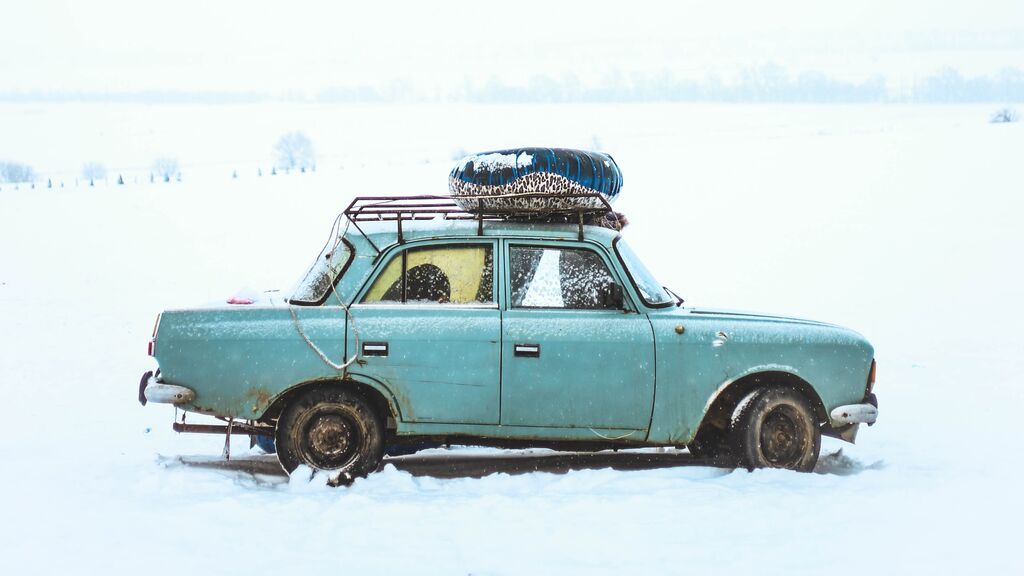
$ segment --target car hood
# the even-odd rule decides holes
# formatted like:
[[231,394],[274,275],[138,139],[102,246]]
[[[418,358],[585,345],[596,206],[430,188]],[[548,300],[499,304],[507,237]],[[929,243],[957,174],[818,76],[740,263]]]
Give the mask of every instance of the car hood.
[[802,324],[806,324],[842,328],[834,324],[814,320],[781,315],[739,310],[716,308],[702,307],[684,308],[687,313],[703,315],[728,317],[735,318],[746,318]]
[[[696,316],[707,318],[716,318],[728,321],[748,322],[767,328],[771,325],[784,325],[795,328],[801,328],[805,330],[774,330],[771,332],[788,334],[792,336],[807,339],[815,339],[819,341],[827,341],[832,344],[845,343],[853,343],[868,350],[867,355],[871,354],[871,345],[862,334],[843,326],[829,323],[781,315],[775,315],[756,312],[701,307],[678,308],[676,313],[679,320],[685,321],[686,316],[692,318]],[[749,333],[759,332],[754,330]]]

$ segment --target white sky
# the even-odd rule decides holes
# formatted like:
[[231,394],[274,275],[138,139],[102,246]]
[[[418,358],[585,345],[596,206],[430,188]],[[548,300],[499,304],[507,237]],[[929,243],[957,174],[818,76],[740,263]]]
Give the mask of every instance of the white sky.
[[0,13],[0,92],[59,91],[113,92],[157,90],[180,91],[250,91],[311,94],[336,86],[389,85],[429,92],[495,79],[508,83],[525,83],[537,72],[557,77],[573,74],[584,84],[598,83],[615,75],[668,72],[700,80],[714,73],[726,80],[745,68],[773,62],[795,71],[816,69],[845,80],[882,74],[898,80],[928,75],[945,65],[955,67],[968,75],[989,74],[1006,67],[1024,67],[1024,0],[948,1],[894,0],[741,2],[562,2],[525,0],[489,5],[479,1],[358,3],[322,2],[96,0],[89,2],[46,0],[8,3]]

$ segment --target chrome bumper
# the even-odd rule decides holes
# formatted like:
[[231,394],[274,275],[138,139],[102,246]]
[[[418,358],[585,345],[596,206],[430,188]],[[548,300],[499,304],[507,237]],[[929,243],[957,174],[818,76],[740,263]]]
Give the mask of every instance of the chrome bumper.
[[839,406],[831,411],[830,416],[833,427],[839,427],[854,424],[866,424],[871,425],[876,422],[878,414],[878,407],[869,403],[864,403],[860,404],[855,404]]
[[146,401],[158,403],[174,404],[174,405],[190,403],[195,397],[195,392],[191,389],[183,386],[167,384],[157,381],[157,377],[148,372],[143,378],[140,394],[140,401],[144,406]]

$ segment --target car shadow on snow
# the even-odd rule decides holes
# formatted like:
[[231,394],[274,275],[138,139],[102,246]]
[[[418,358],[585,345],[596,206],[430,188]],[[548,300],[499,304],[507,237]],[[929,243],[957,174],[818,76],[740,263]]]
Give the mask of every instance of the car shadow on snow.
[[[435,449],[416,454],[384,458],[380,468],[391,465],[414,476],[423,476],[443,479],[466,478],[479,478],[497,473],[515,475],[539,472],[562,474],[577,470],[610,469],[629,471],[684,467],[712,467],[731,469],[729,462],[706,458],[698,458],[683,450],[574,452],[534,451],[490,451],[479,453],[456,450],[449,451]],[[227,459],[221,457],[194,455],[160,457],[159,462],[164,468],[180,467],[208,469],[249,476],[258,484],[274,484],[287,481],[287,476],[279,464],[275,455],[247,454]],[[885,467],[882,461],[865,464],[842,453],[841,449],[836,452],[821,455],[814,473],[844,476],[854,475],[866,470],[878,470]]]
[[456,451],[442,453],[431,451],[426,453],[386,458],[382,465],[392,465],[415,476],[428,476],[438,478],[478,478],[497,473],[515,475],[536,472],[563,474],[577,470],[610,469],[619,470],[648,470],[687,466],[728,467],[711,459],[694,457],[686,451],[676,450],[652,451],[624,451],[576,452],[534,451],[527,450],[467,454]]

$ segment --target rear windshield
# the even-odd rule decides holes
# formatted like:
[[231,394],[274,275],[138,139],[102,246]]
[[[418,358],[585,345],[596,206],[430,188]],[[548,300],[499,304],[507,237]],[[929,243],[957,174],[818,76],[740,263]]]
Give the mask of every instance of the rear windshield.
[[303,277],[292,290],[289,301],[294,304],[307,304],[316,305],[324,303],[343,272],[352,258],[352,251],[351,246],[343,237],[339,221],[336,221],[329,239]]

